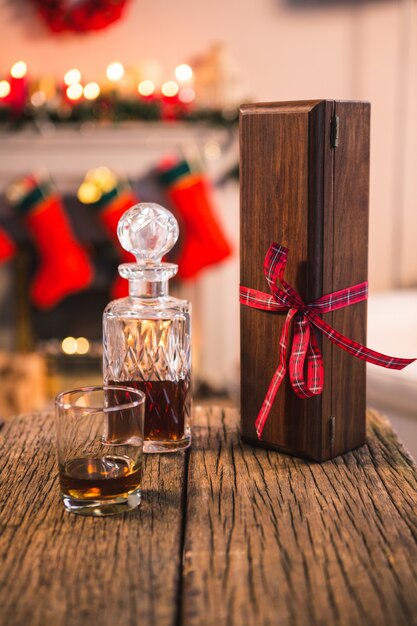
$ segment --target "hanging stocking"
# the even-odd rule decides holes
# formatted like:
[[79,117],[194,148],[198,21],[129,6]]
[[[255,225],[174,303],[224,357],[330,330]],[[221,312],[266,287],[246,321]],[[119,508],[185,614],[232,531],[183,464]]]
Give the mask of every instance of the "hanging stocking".
[[176,210],[182,223],[183,235],[177,260],[179,267],[178,276],[185,279],[194,277],[200,270],[208,266],[216,264],[228,257],[231,253],[231,248],[213,210],[209,182],[202,172],[192,172],[187,162],[183,161],[166,166],[161,166],[161,182],[166,188],[168,196]]
[[31,287],[31,296],[34,303],[39,309],[51,309],[67,296],[85,289],[90,285],[93,277],[93,269],[86,252],[76,238],[73,232],[62,202],[49,181],[41,181],[32,176],[27,176],[10,186],[7,194],[10,201],[24,218],[25,223],[33,239],[40,258],[38,269]]
[[[79,190],[78,195],[80,201],[89,204],[98,210],[100,219],[106,231],[114,243],[119,253],[121,263],[131,263],[136,261],[134,256],[121,248],[117,235],[117,227],[119,219],[129,208],[138,203],[138,200],[131,189],[127,181],[119,181],[113,172],[103,166],[88,172]],[[111,297],[117,298],[128,296],[128,281],[117,275],[111,287]]]
[[16,249],[15,244],[3,228],[0,228],[0,264],[7,261],[14,257]]

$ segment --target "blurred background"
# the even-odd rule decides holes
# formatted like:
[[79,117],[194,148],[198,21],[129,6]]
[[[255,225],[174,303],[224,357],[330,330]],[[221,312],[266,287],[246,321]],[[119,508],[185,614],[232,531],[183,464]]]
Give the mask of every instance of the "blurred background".
[[[0,0],[0,82],[0,415],[6,419],[15,413],[44,407],[62,387],[101,379],[101,313],[107,302],[125,288],[116,280],[118,262],[125,261],[115,237],[115,218],[135,201],[157,201],[175,212],[185,234],[171,257],[184,269],[172,286],[173,294],[192,299],[194,309],[194,376],[197,395],[235,400],[238,396],[239,355],[238,254],[239,213],[237,108],[243,102],[324,98],[369,100],[372,104],[369,269],[370,293],[368,346],[399,356],[417,356],[417,175],[417,9],[415,0],[252,0],[199,2],[150,0]],[[417,455],[417,368],[413,365],[400,373],[368,367],[368,403],[388,413],[409,449]],[[65,259],[74,254],[78,269],[68,272]]]

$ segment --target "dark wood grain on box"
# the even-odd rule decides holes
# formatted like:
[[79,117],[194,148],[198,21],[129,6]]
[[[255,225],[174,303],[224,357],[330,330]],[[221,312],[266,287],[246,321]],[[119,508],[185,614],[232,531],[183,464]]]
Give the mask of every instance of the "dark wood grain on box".
[[[327,101],[305,101],[307,102],[246,105],[241,108],[240,142],[241,153],[241,284],[264,291],[268,290],[262,268],[264,255],[273,240],[290,249],[285,279],[299,291],[306,303],[319,296],[366,279],[367,255],[367,219],[369,164],[369,104]],[[322,396],[304,400],[298,398],[292,390],[287,377],[278,393],[260,443],[256,437],[254,422],[278,362],[278,342],[286,315],[265,313],[241,306],[241,383],[242,435],[246,441],[279,449],[321,461],[361,444],[364,440],[365,406],[365,372],[363,363],[357,363],[318,335],[325,362],[325,391]],[[338,330],[365,343],[366,305],[359,305],[357,311],[349,310],[328,315],[327,322],[338,324]],[[337,116],[339,123],[337,148],[332,146],[334,125]],[[355,384],[356,394],[349,394],[350,379]]]
[[[339,120],[339,135],[338,146],[334,151],[334,197],[332,214],[333,224],[333,237],[328,237],[324,243],[324,266],[329,282],[324,284],[325,293],[335,291],[367,280],[368,268],[368,222],[370,107],[368,103],[335,102],[335,112]],[[335,420],[335,438],[332,454],[339,454],[347,449],[347,445],[352,448],[362,444],[365,436],[366,388],[366,363],[354,357],[325,340],[327,351],[325,357],[327,361],[326,376],[331,371],[331,389],[327,388],[326,395],[331,397],[331,408],[329,413]],[[330,313],[326,319],[330,324],[345,335],[365,345],[366,339],[367,301]],[[326,437],[324,432],[322,447],[326,451]],[[333,241],[331,253],[327,248],[327,242]],[[331,213],[330,207],[327,216]]]
[[[291,248],[286,271],[287,282],[297,285],[301,294],[305,297],[306,283],[306,263],[308,251],[308,190],[305,183],[308,177],[309,154],[308,135],[308,114],[313,104],[307,104],[294,110],[284,108],[284,113],[277,115],[276,106],[261,105],[261,114],[257,107],[243,107],[241,119],[241,284],[265,291],[267,287],[263,271],[263,257],[273,240]],[[243,435],[256,441],[254,422],[270,380],[277,366],[278,342],[284,321],[284,316],[268,314],[241,306],[241,359],[242,365],[241,394]],[[284,393],[280,393],[273,408],[272,415],[264,430],[264,439],[268,442],[279,442],[283,447],[304,449],[300,437],[310,437],[305,403],[292,394],[287,378],[283,383]],[[274,417],[289,412],[294,414],[295,425]],[[304,142],[294,140],[304,137]]]
[[[335,105],[333,101],[324,101],[312,109],[310,113],[309,146],[310,165],[308,182],[309,194],[308,216],[309,220],[308,271],[308,282],[309,286],[308,301],[312,301],[324,294],[332,291],[332,273],[326,273],[325,254],[330,254],[333,259],[333,237],[329,237],[328,233],[333,231],[334,175],[334,156],[331,147],[332,120],[335,114]],[[323,424],[323,415],[331,416],[332,367],[327,367],[325,373],[325,392],[313,401],[309,409],[309,419],[314,421],[314,434],[311,441],[312,453],[305,455],[321,461],[325,456],[324,450],[327,446],[327,457],[331,456],[331,439],[328,424]],[[321,333],[316,333],[318,344],[322,352],[324,363],[331,363],[332,345]]]

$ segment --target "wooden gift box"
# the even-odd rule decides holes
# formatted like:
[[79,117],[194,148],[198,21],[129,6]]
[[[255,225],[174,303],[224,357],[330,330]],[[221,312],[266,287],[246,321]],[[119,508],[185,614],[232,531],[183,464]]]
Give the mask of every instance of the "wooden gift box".
[[[316,100],[298,102],[264,103],[242,106],[240,120],[241,229],[240,284],[265,292],[270,292],[263,271],[263,260],[273,240],[289,249],[285,280],[299,292],[306,304],[324,295],[367,280],[370,104],[362,102]],[[318,331],[316,336],[324,358],[324,389],[322,394],[309,399],[299,399],[291,387],[287,374],[278,392],[260,441],[257,436],[254,423],[279,360],[279,339],[286,314],[265,312],[241,305],[241,416],[242,439],[247,442],[322,462],[365,443],[366,364],[333,344]],[[366,345],[366,301],[323,315],[326,322],[348,337]]]

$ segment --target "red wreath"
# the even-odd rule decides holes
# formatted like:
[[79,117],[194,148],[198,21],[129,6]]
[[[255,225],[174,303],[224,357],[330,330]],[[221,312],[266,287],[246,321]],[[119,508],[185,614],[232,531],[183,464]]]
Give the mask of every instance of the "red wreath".
[[130,0],[32,0],[39,15],[45,22],[52,33],[71,32],[82,32],[102,30],[112,23],[120,19],[127,5]]

